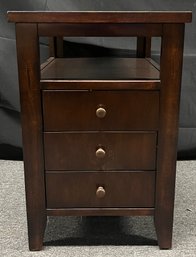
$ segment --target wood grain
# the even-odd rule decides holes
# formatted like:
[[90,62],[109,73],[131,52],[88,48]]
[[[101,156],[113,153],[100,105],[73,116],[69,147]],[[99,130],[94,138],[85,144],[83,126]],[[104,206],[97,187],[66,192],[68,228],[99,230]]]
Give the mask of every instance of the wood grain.
[[180,95],[181,79],[183,52],[184,24],[167,24],[169,25],[164,25],[162,46],[161,67],[161,86],[160,109],[160,125],[158,143],[158,149],[156,191],[155,219],[155,223],[159,246],[165,249],[171,248],[172,240],[173,214],[174,203],[175,183],[176,163],[177,151],[178,126]]
[[59,58],[55,59],[48,65],[42,70],[41,77],[42,80],[60,79],[71,80],[119,80],[140,79],[153,80],[159,79],[159,72],[150,62],[143,58],[139,59],[135,58],[131,58],[99,57],[97,58]]
[[[8,20],[16,23],[16,37],[21,103],[21,113],[23,132],[23,141],[29,245],[30,250],[41,250],[43,243],[43,238],[47,215],[154,215],[159,247],[163,249],[171,249],[175,184],[176,160],[180,91],[183,52],[184,22],[191,22],[192,16],[191,12],[76,12],[15,12],[8,12]],[[40,73],[39,36],[52,36],[50,54],[56,57],[63,57],[64,53],[62,36],[138,36],[137,59],[125,58],[74,58],[50,60],[43,65]],[[162,40],[161,59],[161,69],[150,58],[144,59],[150,56],[150,41],[152,36],[160,36]],[[102,119],[96,117],[96,111],[98,107],[106,108],[107,115]],[[101,186],[106,193],[103,198],[97,198],[96,189]],[[97,159],[96,152],[98,148],[102,148],[106,154],[102,159]]]
[[103,208],[62,208],[54,209],[56,208],[50,209],[48,207],[47,211],[47,215],[50,216],[153,216],[154,214],[154,208],[107,208],[101,207]]
[[[65,173],[47,173],[46,176],[47,207],[48,208],[59,208],[82,207],[92,208],[93,207],[116,207],[120,208],[131,207],[154,207],[154,194],[155,172],[109,172],[111,173],[103,172],[92,173],[86,172],[79,172],[71,173],[67,172]],[[104,198],[97,198],[96,191],[98,186],[104,186],[106,193]]]
[[[44,133],[45,146],[45,169],[48,170],[101,170],[155,170],[156,168],[155,164],[156,156],[156,133],[152,132],[120,132],[118,133],[114,132],[90,133],[86,132],[78,133],[71,132],[69,133]],[[105,157],[100,159],[96,157],[96,151],[98,148],[102,148],[106,151]]]
[[189,11],[177,11],[173,12],[165,11],[126,11],[105,11],[97,12],[99,11],[77,12],[63,12],[40,11],[31,12],[33,11],[9,11],[8,14],[8,21],[13,22],[25,22],[52,23],[108,23],[166,23],[180,23],[191,22],[192,17],[192,13]]
[[150,24],[140,23],[136,24],[108,23],[103,25],[103,23],[83,23],[85,24],[77,23],[38,23],[38,32],[40,36],[64,36],[68,37],[73,36],[83,37],[92,36],[120,37],[127,36],[162,36],[162,24]]
[[148,36],[149,37],[144,37],[144,33],[142,37],[137,37],[137,58],[140,58],[151,57],[151,38],[149,33]]
[[143,80],[58,80],[54,79],[56,80],[42,80],[40,81],[40,85],[41,89],[58,90],[160,90],[160,80],[147,80],[149,81]]
[[[102,131],[107,130],[157,130],[159,125],[159,91],[142,91],[138,90],[122,91],[78,91],[44,90],[43,95],[44,131],[62,131],[73,130],[77,131],[86,130]],[[101,119],[96,116],[96,111],[100,106],[106,109],[106,116]]]
[[39,87],[40,74],[39,67],[39,48],[38,43],[37,28],[36,24],[17,24],[16,27],[17,54],[18,60],[20,92],[22,129],[23,141],[23,150],[25,174],[26,201],[27,209],[28,226],[29,246],[30,250],[39,250],[42,248],[44,232],[46,223],[45,196],[44,166],[43,151],[42,128],[41,93]]

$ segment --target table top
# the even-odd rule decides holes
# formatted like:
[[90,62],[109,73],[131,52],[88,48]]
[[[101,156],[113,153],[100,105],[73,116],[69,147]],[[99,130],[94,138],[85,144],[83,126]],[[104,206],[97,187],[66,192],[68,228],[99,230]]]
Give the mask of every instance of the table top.
[[182,23],[191,22],[192,18],[192,12],[190,11],[129,11],[87,11],[83,12],[77,11],[70,12],[64,11],[61,12],[57,11],[8,11],[8,22],[35,23]]

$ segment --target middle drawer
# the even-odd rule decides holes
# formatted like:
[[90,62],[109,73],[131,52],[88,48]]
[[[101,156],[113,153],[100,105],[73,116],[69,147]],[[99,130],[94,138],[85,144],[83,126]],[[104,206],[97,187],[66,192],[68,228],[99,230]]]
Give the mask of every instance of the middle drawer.
[[155,170],[156,156],[156,144],[157,132],[140,132],[89,132],[91,133],[83,132],[82,133],[76,132],[51,132],[44,132],[44,138],[45,170],[114,170]]

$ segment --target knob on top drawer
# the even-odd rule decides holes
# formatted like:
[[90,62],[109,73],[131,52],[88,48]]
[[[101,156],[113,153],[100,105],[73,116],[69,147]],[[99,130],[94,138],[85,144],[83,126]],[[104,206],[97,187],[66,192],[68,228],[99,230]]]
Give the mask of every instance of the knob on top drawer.
[[158,130],[159,106],[159,91],[144,91],[140,90],[122,91],[76,91],[54,90],[43,90],[43,107],[44,129],[46,131],[59,131],[74,130],[76,131],[83,130],[93,131],[102,130]]
[[104,149],[100,147],[100,149],[99,147],[96,151],[96,157],[100,159],[105,157],[106,153]]

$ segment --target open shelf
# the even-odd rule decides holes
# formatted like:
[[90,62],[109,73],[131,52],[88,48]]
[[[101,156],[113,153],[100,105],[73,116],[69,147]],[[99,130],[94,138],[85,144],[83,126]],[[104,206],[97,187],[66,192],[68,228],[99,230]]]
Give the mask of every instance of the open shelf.
[[44,65],[41,71],[41,81],[48,80],[159,80],[160,75],[159,70],[156,65],[151,62],[151,59],[137,58],[129,58],[107,57],[100,57],[96,58],[54,58]]

